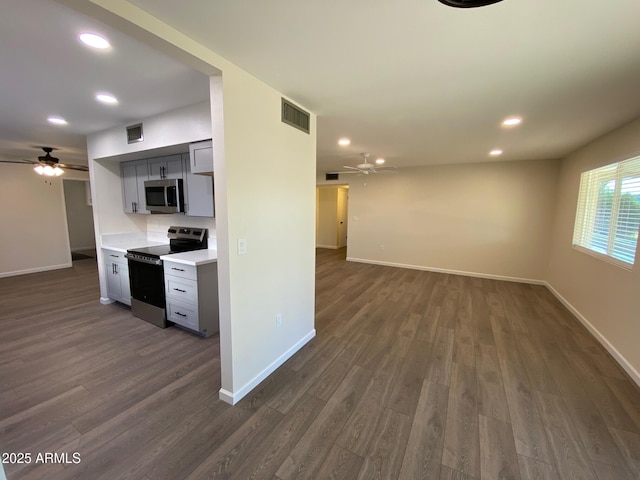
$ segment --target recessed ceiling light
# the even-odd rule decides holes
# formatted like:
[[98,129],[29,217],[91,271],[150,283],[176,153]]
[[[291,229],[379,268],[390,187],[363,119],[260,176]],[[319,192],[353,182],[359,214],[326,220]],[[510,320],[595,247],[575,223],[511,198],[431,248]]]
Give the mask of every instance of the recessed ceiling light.
[[57,116],[49,116],[47,119],[48,122],[55,125],[65,125],[68,123],[67,122],[64,118]]
[[502,123],[502,125],[507,127],[520,125],[522,122],[522,118],[517,116],[512,116],[514,117],[509,117],[505,119]]
[[110,47],[109,41],[104,37],[100,35],[94,33],[90,33],[86,32],[88,33],[83,33],[78,36],[79,40],[83,43],[93,48],[100,49],[106,49]]
[[338,144],[342,146],[346,146],[350,145],[351,142],[350,139],[346,138],[342,138],[338,140]]
[[385,163],[385,159],[383,158],[379,158],[377,159],[376,159],[375,163],[380,165]]
[[117,104],[118,102],[117,98],[114,96],[110,94],[104,93],[98,93],[100,94],[96,94],[96,100],[100,101],[101,103],[108,104]]
[[502,155],[503,151],[504,150],[498,149],[494,149],[489,152],[489,154],[492,156],[498,156]]

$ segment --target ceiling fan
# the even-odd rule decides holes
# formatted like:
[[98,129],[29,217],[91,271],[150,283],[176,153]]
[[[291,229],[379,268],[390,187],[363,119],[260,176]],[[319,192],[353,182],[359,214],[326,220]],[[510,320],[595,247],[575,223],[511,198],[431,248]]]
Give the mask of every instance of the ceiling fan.
[[38,156],[38,161],[24,159],[12,160],[0,160],[3,163],[7,163],[28,164],[35,165],[34,169],[38,174],[48,176],[58,176],[62,174],[64,169],[82,171],[87,172],[89,167],[81,165],[66,164],[60,163],[58,158],[52,156],[51,152],[57,148],[41,146],[43,147],[35,147],[40,148],[45,152],[45,155]]
[[475,8],[490,5],[499,2],[503,0],[438,0],[442,3],[448,6],[459,8]]
[[349,166],[343,166],[343,168],[348,169],[347,171],[333,172],[328,173],[343,174],[356,174],[365,175],[379,173],[396,173],[394,170],[398,167],[392,166],[381,166],[373,164],[368,162],[370,155],[368,152],[364,152],[359,155],[363,158],[363,162],[359,164],[355,167]]

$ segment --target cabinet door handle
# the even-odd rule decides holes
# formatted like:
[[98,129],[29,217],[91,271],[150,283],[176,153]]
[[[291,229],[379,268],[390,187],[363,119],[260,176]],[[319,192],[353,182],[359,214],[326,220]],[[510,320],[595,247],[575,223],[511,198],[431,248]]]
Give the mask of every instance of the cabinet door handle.
[[175,288],[173,290],[183,293],[186,293],[186,290]]
[[119,256],[117,255],[110,254],[110,256],[115,258],[119,258]]
[[120,273],[118,271],[118,265],[116,264],[114,264],[114,268],[115,274],[116,274]]
[[172,267],[172,270],[181,271],[179,272],[184,272],[184,269],[183,269]]
[[176,314],[177,315],[183,317],[187,317],[187,315],[185,314],[183,314],[179,312],[175,312]]

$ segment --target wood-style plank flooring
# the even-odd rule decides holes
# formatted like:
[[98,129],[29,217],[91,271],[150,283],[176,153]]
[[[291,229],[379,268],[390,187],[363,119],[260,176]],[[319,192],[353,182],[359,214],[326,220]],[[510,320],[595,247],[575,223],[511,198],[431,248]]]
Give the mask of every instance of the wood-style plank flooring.
[[[175,328],[162,330],[131,316],[129,309],[118,304],[100,306],[95,260],[79,260],[71,269],[0,279],[0,452],[32,453],[31,464],[4,464],[9,480],[115,479],[162,480],[223,478],[234,479],[425,479],[434,480],[559,479],[631,480],[640,478],[640,390],[587,331],[544,287],[347,262],[344,251],[317,251],[316,310],[317,336],[234,408],[217,399],[220,385],[218,336],[203,339]],[[68,463],[36,463],[37,453],[69,454]],[[80,454],[80,463],[73,464],[73,452]]]

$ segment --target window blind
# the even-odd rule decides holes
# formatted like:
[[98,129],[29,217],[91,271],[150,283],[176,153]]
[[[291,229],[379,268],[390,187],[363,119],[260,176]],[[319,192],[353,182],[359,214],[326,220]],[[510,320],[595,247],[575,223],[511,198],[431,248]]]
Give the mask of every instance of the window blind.
[[585,172],[581,176],[576,219],[574,231],[573,244],[629,264],[634,265],[640,222],[640,157],[631,159]]

